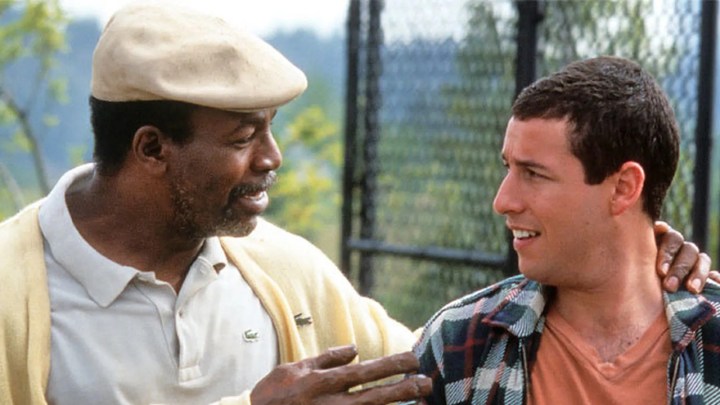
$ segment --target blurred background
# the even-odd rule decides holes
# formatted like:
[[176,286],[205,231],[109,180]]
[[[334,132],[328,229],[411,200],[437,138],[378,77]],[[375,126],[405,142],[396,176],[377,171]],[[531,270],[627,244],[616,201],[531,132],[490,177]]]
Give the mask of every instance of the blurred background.
[[[504,172],[498,155],[512,100],[522,87],[574,60],[605,54],[631,57],[653,73],[670,96],[683,134],[680,165],[662,217],[709,253],[718,268],[720,192],[717,119],[717,1],[686,0],[576,0],[550,1],[476,0],[266,0],[262,2],[209,0],[189,0],[178,3],[220,15],[262,36],[307,73],[310,88],[303,96],[280,110],[272,128],[285,157],[279,181],[272,191],[268,220],[310,239],[336,262],[360,291],[379,300],[393,316],[416,328],[444,303],[517,271],[502,218],[492,213],[491,200]],[[0,219],[9,217],[22,207],[46,194],[65,170],[93,159],[88,99],[92,51],[103,26],[114,10],[128,1],[58,0],[0,0]]]

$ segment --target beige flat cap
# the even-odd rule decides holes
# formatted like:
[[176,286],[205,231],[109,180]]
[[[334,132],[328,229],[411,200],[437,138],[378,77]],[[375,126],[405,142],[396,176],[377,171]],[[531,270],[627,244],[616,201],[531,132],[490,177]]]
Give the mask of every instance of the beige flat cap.
[[224,110],[241,111],[253,111],[281,106],[299,95],[308,87],[305,75],[274,48],[256,36],[213,16],[199,14],[173,4],[157,2],[144,2],[127,6],[118,11],[107,24],[94,51],[91,91],[94,98],[109,101],[175,100]]

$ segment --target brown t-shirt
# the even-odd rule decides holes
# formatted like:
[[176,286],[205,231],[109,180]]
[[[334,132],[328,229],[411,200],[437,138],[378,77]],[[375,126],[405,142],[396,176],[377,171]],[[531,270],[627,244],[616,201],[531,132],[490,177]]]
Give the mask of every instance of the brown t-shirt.
[[663,312],[636,343],[612,362],[604,362],[593,347],[586,343],[574,329],[560,316],[554,311],[549,311],[536,361],[531,371],[531,384],[529,400],[530,405],[595,404],[664,404],[667,400],[666,368],[672,350],[667,320]]

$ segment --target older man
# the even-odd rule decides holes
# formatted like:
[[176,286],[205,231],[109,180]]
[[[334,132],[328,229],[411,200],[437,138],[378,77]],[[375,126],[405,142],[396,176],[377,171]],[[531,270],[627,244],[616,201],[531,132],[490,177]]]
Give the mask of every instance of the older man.
[[[340,367],[358,356],[361,361],[408,350],[415,338],[408,329],[389,318],[379,304],[359,296],[332,263],[314,246],[258,218],[268,204],[268,192],[282,159],[269,127],[279,107],[300,95],[306,86],[305,75],[265,42],[214,17],[194,14],[173,4],[140,3],[118,11],[107,25],[94,52],[91,105],[95,144],[95,163],[75,168],[63,176],[48,197],[2,225],[0,317],[0,404],[169,403],[253,403],[385,402],[416,398],[430,383],[419,377],[388,387],[348,394],[348,388],[389,376],[413,371],[418,364],[410,352],[383,360]],[[290,367],[278,364],[305,360]]]

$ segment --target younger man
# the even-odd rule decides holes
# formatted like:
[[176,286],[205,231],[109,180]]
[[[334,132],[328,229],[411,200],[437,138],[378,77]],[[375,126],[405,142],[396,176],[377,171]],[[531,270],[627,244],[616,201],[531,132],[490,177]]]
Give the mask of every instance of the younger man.
[[720,288],[711,282],[699,296],[683,291],[664,293],[653,269],[657,251],[652,224],[660,215],[662,203],[677,167],[679,143],[678,127],[667,98],[653,78],[634,62],[614,57],[601,57],[577,62],[525,89],[514,103],[501,154],[508,170],[494,201],[495,210],[506,217],[507,226],[512,230],[522,276],[514,277],[450,303],[429,321],[415,349],[421,363],[421,372],[433,378],[434,391],[428,403],[470,404],[689,403],[716,403],[720,398],[720,357],[715,349],[720,342],[720,323],[716,309],[720,302]]

